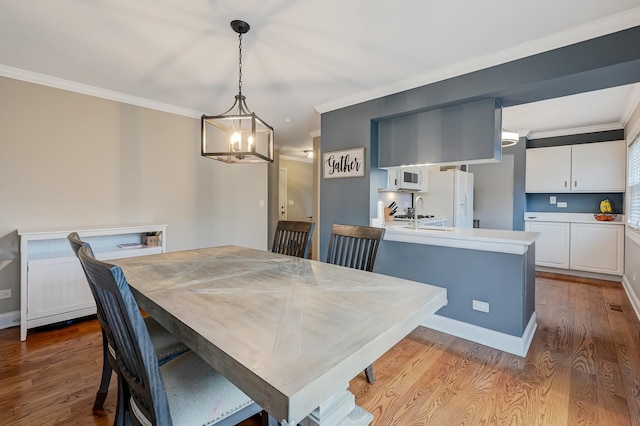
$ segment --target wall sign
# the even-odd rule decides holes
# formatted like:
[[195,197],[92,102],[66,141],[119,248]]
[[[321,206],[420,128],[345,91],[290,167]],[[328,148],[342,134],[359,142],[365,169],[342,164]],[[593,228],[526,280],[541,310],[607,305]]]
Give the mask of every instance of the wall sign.
[[364,176],[364,147],[346,150],[329,152],[323,153],[323,178],[334,178],[355,177]]

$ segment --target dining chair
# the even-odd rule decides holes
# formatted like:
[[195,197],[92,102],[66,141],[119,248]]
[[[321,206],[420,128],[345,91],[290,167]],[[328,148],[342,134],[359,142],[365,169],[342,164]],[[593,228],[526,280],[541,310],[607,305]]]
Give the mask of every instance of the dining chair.
[[272,252],[304,258],[308,257],[311,240],[315,224],[314,222],[298,221],[279,221],[277,225],[272,247]]
[[[108,336],[111,332],[108,324],[105,320],[103,308],[94,290],[94,286],[90,284],[89,277],[83,267],[83,269],[96,304],[98,321],[101,325],[103,345],[103,365],[101,381],[94,403],[92,410],[96,412],[104,409],[104,403],[106,399],[110,381],[112,375],[112,371],[117,371],[114,348],[110,346]],[[151,317],[145,317],[143,321],[151,337],[153,348],[159,363],[162,364],[186,352],[188,349],[183,343]],[[73,232],[66,236],[74,253],[78,258],[78,252],[81,247],[85,246],[93,257],[93,251],[89,244],[81,240],[77,232]],[[122,417],[119,403],[116,409],[116,418]]]
[[89,247],[83,245],[77,253],[95,293],[103,308],[104,319],[111,331],[108,337],[117,354],[115,358],[121,379],[126,419],[136,426],[147,425],[229,425],[236,424],[260,412],[261,408],[246,395],[194,353],[190,351],[160,366],[154,352],[152,342],[139,308],[121,268],[95,259]]
[[[369,227],[365,226],[333,224],[331,232],[326,262],[333,264],[371,272],[373,271],[380,243],[385,232],[384,228]],[[375,378],[372,364],[365,369],[365,375],[368,382],[372,384],[375,383]]]

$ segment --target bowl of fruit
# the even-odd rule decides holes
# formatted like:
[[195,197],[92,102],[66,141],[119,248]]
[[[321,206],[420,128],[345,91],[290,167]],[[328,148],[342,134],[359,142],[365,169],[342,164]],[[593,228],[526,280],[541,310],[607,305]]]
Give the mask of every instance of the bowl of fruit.
[[600,202],[600,206],[599,207],[600,211],[595,213],[594,214],[595,219],[599,221],[612,221],[616,219],[615,208],[612,201],[608,197]]

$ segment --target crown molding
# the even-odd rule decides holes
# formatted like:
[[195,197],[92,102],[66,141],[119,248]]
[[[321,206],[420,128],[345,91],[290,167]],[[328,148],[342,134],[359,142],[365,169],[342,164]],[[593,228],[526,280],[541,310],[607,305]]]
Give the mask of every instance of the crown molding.
[[200,118],[203,113],[201,112],[139,97],[133,96],[110,90],[67,80],[17,68],[0,64],[0,76],[6,77],[27,82],[78,93],[132,105],[193,118]]
[[581,127],[564,129],[541,132],[530,132],[528,139],[540,139],[554,137],[573,135],[580,134],[614,130],[620,130],[625,128],[619,121],[614,123],[610,123]]
[[522,130],[518,132],[520,138],[524,137],[528,139],[531,139],[531,130]]
[[640,25],[640,6],[611,16],[593,21],[547,36],[489,54],[464,61],[423,74],[411,77],[389,85],[361,92],[314,106],[315,110],[320,114],[412,89],[439,81],[473,72],[519,59],[623,30]]

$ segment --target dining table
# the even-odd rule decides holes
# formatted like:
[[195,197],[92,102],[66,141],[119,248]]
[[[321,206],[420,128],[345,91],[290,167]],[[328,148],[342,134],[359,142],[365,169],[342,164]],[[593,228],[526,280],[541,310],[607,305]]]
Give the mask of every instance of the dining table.
[[374,416],[355,404],[355,396],[347,389],[351,380],[447,303],[446,289],[435,286],[316,261],[238,246],[221,246],[109,260],[122,268],[139,306],[180,339],[221,374],[244,392],[282,425],[369,425]]

